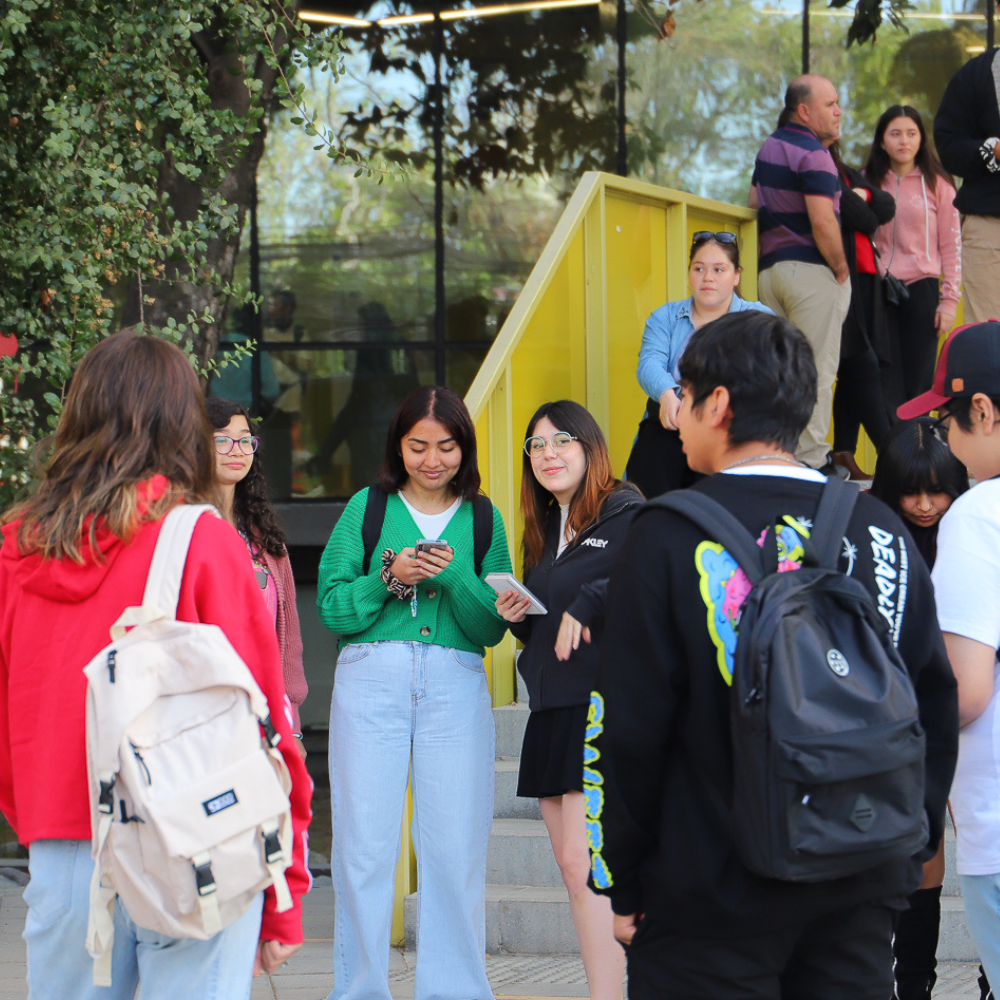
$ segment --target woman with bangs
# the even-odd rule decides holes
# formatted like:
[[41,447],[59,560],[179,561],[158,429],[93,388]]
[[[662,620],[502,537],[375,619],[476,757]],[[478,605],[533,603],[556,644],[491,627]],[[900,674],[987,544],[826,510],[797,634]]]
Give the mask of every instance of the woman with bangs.
[[930,417],[898,423],[890,432],[877,461],[870,492],[889,506],[904,520],[929,569],[933,568],[936,555],[936,541],[940,521],[954,500],[969,489],[968,472],[944,442],[938,439],[933,428],[934,421]]
[[[953,501],[970,489],[967,470],[934,431],[935,421],[928,416],[897,423],[890,432],[878,457],[870,492],[885,503],[904,520],[929,570],[933,568],[937,552],[937,537],[941,520]],[[900,913],[893,942],[896,996],[903,1000],[929,997],[936,979],[936,958],[940,921],[940,899],[945,871],[944,841],[942,837],[936,856],[924,863],[922,884],[909,898],[909,908]],[[986,977],[981,967],[981,986]],[[989,995],[988,988],[981,995]]]
[[518,796],[537,798],[566,888],[592,1000],[621,1000],[625,954],[614,938],[610,901],[593,893],[587,885],[590,868],[583,789],[583,746],[590,695],[596,675],[599,634],[611,568],[634,515],[644,499],[638,489],[615,478],[603,433],[591,414],[577,402],[562,400],[543,404],[529,420],[522,462],[521,508],[525,527],[522,541],[524,582],[547,609],[546,615],[526,616],[528,601],[509,591],[499,596],[495,607],[524,646],[517,666],[528,688],[530,713],[521,750]]

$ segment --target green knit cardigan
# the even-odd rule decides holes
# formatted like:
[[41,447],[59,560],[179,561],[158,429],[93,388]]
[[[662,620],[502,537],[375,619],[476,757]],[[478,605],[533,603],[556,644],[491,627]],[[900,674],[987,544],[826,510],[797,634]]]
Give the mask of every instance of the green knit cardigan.
[[[320,562],[317,604],[320,618],[327,628],[340,635],[339,645],[386,640],[423,642],[483,654],[486,646],[498,644],[508,626],[495,610],[496,593],[474,571],[472,502],[462,502],[443,534],[455,552],[452,562],[440,573],[418,585],[417,615],[412,616],[410,600],[401,600],[390,593],[380,577],[381,553],[388,548],[398,553],[422,536],[399,494],[389,494],[382,532],[372,556],[368,574],[362,575],[363,555],[362,524],[368,490],[364,488],[351,498],[333,531]],[[482,577],[493,572],[512,571],[503,519],[494,507],[492,544],[482,563]]]

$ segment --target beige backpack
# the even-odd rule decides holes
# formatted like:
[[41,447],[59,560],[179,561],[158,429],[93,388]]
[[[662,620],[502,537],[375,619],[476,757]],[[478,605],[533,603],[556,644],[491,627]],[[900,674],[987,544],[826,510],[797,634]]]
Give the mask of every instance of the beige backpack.
[[293,906],[284,873],[291,861],[293,835],[288,795],[291,783],[264,695],[219,626],[176,621],[176,610],[187,553],[196,522],[203,513],[219,516],[211,506],[181,505],[168,512],[158,537],[141,606],[127,608],[111,629],[112,642],[84,668],[88,682],[86,738],[91,795],[92,849],[95,867],[91,888],[87,947],[94,960],[94,985],[110,986],[116,896],[136,924],[170,937],[208,939],[242,915],[260,890],[273,884],[280,912]]

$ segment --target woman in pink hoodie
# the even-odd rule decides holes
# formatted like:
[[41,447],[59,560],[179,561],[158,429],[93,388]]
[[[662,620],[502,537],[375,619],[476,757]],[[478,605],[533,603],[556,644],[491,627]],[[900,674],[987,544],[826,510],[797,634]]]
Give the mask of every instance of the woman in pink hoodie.
[[921,115],[912,107],[898,104],[887,108],[878,121],[865,173],[867,180],[893,195],[896,201],[895,219],[876,230],[875,241],[881,273],[890,273],[906,286],[893,303],[891,291],[886,302],[891,364],[883,371],[884,397],[892,420],[899,404],[931,388],[939,337],[946,335],[954,324],[961,284],[961,231],[959,214],[954,205],[955,185],[930,148]]

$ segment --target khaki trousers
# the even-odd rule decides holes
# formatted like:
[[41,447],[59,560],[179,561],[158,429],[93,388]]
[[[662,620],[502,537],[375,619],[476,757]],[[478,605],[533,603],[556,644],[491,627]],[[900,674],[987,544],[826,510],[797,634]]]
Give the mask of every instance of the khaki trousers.
[[850,280],[838,284],[830,268],[822,265],[793,261],[780,261],[758,275],[760,301],[798,327],[812,346],[817,370],[817,402],[811,418],[799,441],[796,456],[804,464],[817,469],[826,464],[830,446],[828,442],[832,410],[833,388],[839,366],[841,331],[850,303],[851,289]]
[[962,225],[962,274],[964,290],[964,323],[982,322],[991,319],[1000,319],[1000,217],[969,215],[964,218]]

